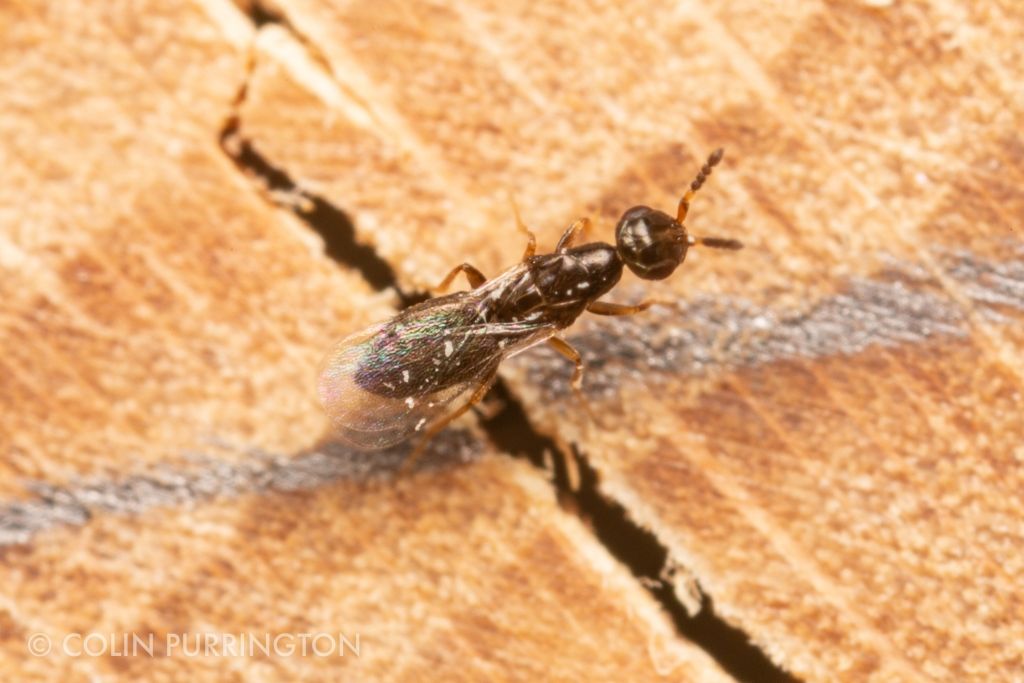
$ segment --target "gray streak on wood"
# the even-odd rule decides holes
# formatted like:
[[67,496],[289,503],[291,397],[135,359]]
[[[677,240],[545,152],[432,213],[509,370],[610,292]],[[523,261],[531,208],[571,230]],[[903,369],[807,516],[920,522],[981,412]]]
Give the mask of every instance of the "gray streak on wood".
[[[669,308],[657,306],[640,315],[615,319],[593,318],[567,339],[582,353],[587,364],[585,391],[592,396],[611,397],[624,382],[657,382],[663,376],[703,376],[713,369],[761,365],[779,361],[856,354],[876,345],[883,347],[917,343],[937,337],[957,338],[969,335],[968,313],[939,284],[912,264],[895,264],[871,278],[853,278],[837,293],[819,300],[800,311],[778,310],[738,299],[702,296]],[[1024,256],[1018,248],[1016,259],[994,262],[962,250],[943,257],[947,276],[957,283],[985,322],[1009,322],[1009,311],[1024,311]],[[528,380],[557,398],[569,395],[568,368],[561,356],[543,347],[512,361],[528,367]]]
[[[216,499],[231,498],[254,492],[300,492],[341,480],[361,482],[384,479],[398,470],[410,450],[410,443],[381,451],[359,451],[335,442],[324,442],[314,449],[293,456],[249,450],[244,461],[224,461],[207,454],[193,454],[188,458],[192,466],[184,468],[161,467],[116,479],[100,478],[65,486],[30,481],[26,487],[35,494],[27,500],[0,502],[0,547],[28,543],[36,533],[62,525],[81,526],[98,513],[135,515],[160,506],[188,506]],[[417,469],[432,469],[475,459],[480,453],[480,443],[465,430],[449,429],[430,444],[424,457],[418,462]]]

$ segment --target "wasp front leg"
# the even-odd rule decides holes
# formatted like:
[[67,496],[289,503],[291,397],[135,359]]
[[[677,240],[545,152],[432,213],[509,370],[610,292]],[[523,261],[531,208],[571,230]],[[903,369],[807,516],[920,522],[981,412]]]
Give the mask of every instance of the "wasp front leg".
[[560,239],[555,248],[555,253],[559,253],[570,247],[587,231],[591,228],[592,223],[589,217],[582,217],[570,225],[563,234]]
[[591,302],[586,308],[587,311],[598,315],[611,316],[622,316],[635,314],[646,310],[655,305],[669,303],[656,300],[646,300],[634,305],[625,305],[608,302],[598,301]]

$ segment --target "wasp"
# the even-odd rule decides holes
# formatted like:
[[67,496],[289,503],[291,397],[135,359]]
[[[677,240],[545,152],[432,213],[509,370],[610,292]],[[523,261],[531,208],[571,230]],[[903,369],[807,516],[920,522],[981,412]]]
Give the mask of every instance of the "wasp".
[[576,365],[570,384],[580,397],[585,364],[578,352],[558,334],[585,312],[604,316],[622,316],[644,311],[656,302],[648,300],[629,306],[599,300],[619,282],[625,266],[644,280],[665,280],[682,264],[689,248],[699,245],[732,250],[743,248],[739,240],[689,235],[684,224],[693,197],[723,157],[722,148],[711,154],[680,200],[675,217],[643,205],[628,209],[616,224],[614,245],[602,242],[577,244],[590,225],[588,217],[575,221],[564,232],[552,253],[536,255],[536,240],[513,205],[517,226],[527,235],[527,245],[521,261],[490,281],[469,262],[456,266],[437,287],[443,292],[461,272],[472,289],[430,299],[405,309],[391,319],[355,333],[335,343],[320,366],[317,392],[339,438],[355,447],[368,450],[390,447],[419,434],[423,437],[408,460],[414,460],[433,436],[483,398],[495,380],[501,361],[538,344],[547,343]]

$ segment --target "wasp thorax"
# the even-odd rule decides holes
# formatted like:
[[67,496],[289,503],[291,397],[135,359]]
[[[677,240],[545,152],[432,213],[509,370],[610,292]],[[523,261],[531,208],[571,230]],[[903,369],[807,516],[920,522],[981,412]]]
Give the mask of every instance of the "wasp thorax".
[[687,234],[684,226],[669,214],[644,206],[637,206],[625,211],[616,228],[617,250],[624,263],[639,277],[649,280],[658,280],[666,278],[683,262],[688,246]]

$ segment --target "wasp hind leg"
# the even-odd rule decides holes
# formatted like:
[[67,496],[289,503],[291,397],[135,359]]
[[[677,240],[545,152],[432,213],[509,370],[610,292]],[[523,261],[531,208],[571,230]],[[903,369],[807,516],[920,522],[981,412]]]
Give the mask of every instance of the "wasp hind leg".
[[402,464],[399,470],[400,475],[409,473],[415,464],[421,457],[430,441],[453,421],[469,410],[472,406],[480,401],[492,386],[497,375],[496,371],[491,377],[480,385],[473,393],[467,401],[458,408],[431,425]]

